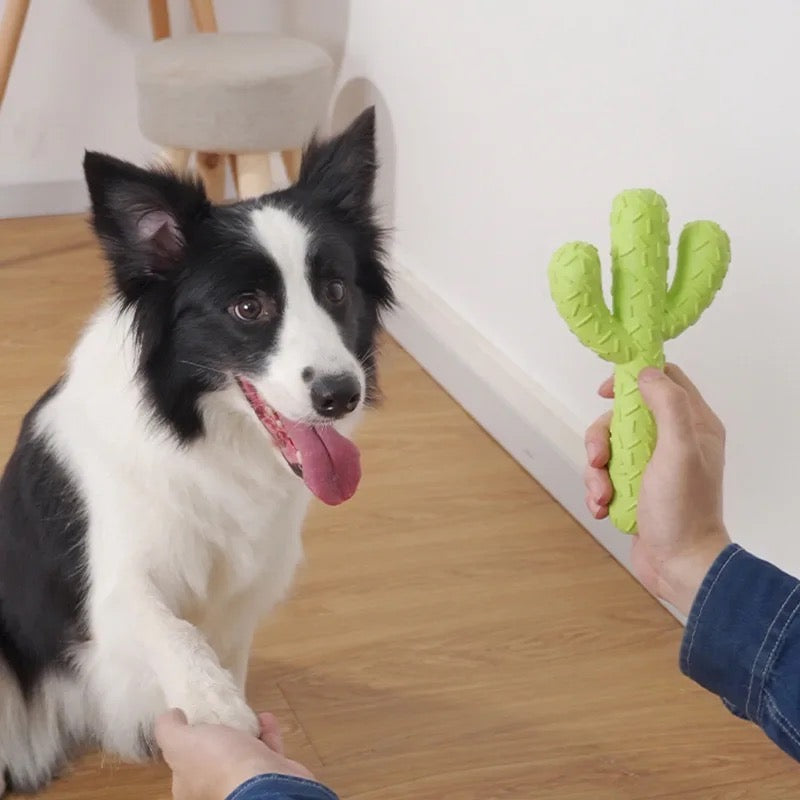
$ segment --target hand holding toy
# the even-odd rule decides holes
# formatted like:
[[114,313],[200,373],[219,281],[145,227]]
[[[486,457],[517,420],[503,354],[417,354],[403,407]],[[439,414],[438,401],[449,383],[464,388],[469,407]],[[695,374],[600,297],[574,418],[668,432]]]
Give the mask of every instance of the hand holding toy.
[[723,281],[731,256],[728,236],[715,222],[701,221],[686,224],[679,239],[677,263],[671,286],[667,288],[669,234],[665,199],[650,189],[624,191],[614,199],[611,212],[612,312],[604,304],[598,251],[590,244],[578,242],[564,245],[552,257],[548,270],[551,293],[561,316],[580,341],[615,366],[615,397],[611,431],[611,458],[609,469],[615,495],[610,506],[610,518],[621,531],[632,534],[636,529],[637,500],[642,475],[652,454],[656,438],[655,423],[638,390],[638,375],[645,366],[664,368],[663,342],[676,336],[695,323],[714,298]]

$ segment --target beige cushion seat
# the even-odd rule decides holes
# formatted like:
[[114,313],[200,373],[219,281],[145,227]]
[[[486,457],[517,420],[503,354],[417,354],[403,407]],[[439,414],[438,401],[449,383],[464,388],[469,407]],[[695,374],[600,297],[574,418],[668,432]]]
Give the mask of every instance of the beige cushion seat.
[[310,42],[267,34],[224,34],[212,33],[162,39],[141,50],[137,58],[137,76],[140,128],[147,138],[161,145],[191,150],[231,153],[264,153],[301,147],[314,132],[325,116],[333,79],[333,62],[326,52]]
[[299,173],[301,150],[326,118],[334,74],[332,58],[321,48],[307,41],[270,34],[202,33],[158,40],[139,51],[136,62],[139,126],[146,137],[163,148],[165,158],[177,171],[187,169],[192,152],[196,153],[195,166],[211,199],[218,203],[225,199],[226,165],[230,162],[238,197],[258,196],[273,187],[270,154],[281,152],[289,181],[295,181]]

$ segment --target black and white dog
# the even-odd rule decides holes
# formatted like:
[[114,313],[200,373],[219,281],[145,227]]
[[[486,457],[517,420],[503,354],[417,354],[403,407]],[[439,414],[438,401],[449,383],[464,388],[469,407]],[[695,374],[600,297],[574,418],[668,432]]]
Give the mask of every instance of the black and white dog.
[[219,722],[256,733],[257,720],[242,694],[251,640],[258,621],[286,594],[302,554],[301,528],[311,494],[332,505],[352,497],[360,478],[359,453],[348,437],[374,390],[375,338],[392,293],[372,201],[375,173],[374,114],[370,109],[338,137],[308,146],[297,185],[255,200],[213,207],[197,182],[158,170],[148,171],[99,153],[87,153],[84,165],[93,208],[93,224],[110,262],[113,292],[82,333],[63,378],[30,410],[0,485],[0,777],[17,790],[34,790],[45,785],[78,747],[94,744],[131,761],[150,756],[153,717],[168,707],[181,707],[191,722]]

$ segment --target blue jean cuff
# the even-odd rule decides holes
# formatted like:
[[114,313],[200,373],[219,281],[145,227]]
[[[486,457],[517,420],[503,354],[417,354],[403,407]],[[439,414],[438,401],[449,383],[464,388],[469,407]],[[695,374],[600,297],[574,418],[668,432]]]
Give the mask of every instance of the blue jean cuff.
[[252,778],[240,785],[228,796],[227,800],[339,800],[331,790],[315,781],[299,777],[276,774],[263,774]]
[[704,579],[690,613],[681,647],[680,666],[682,672],[707,689],[725,699],[726,707],[738,715],[758,723],[762,716],[764,688],[772,667],[779,656],[786,632],[800,607],[800,587],[797,580],[732,544],[720,553]]

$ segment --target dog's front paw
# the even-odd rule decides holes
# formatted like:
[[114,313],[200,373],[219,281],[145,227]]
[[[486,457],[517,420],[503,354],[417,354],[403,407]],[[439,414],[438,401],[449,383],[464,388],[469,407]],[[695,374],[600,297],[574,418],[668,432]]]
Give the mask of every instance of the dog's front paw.
[[179,705],[186,715],[189,724],[219,724],[257,736],[259,732],[259,723],[256,715],[234,688],[226,686],[207,687],[187,697],[183,704]]

